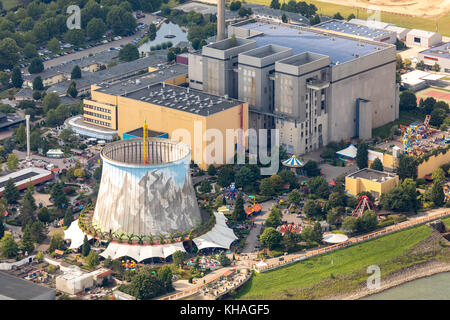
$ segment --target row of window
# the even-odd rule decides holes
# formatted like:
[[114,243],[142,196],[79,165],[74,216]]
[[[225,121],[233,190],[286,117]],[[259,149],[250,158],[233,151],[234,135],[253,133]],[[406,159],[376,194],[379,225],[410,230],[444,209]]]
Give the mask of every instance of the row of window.
[[111,120],[111,116],[107,116],[105,115],[92,112],[88,111],[84,111],[84,115],[85,114],[93,116],[100,118],[106,119],[107,120]]
[[99,107],[86,104],[84,104],[84,108],[92,109],[93,110],[100,111],[105,113],[109,113],[110,115],[111,111],[110,109],[107,109]]
[[84,121],[90,122],[92,123],[99,124],[104,126],[111,127],[111,124],[109,123],[98,120],[93,119],[84,117]]

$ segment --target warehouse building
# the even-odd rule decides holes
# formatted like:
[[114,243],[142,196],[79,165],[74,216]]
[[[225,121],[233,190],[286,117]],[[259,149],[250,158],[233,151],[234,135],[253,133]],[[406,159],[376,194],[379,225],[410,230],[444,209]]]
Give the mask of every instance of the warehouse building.
[[367,168],[364,168],[349,175],[345,177],[345,188],[348,193],[352,195],[356,195],[362,192],[370,192],[378,199],[380,198],[381,194],[389,192],[393,188],[398,185],[399,181],[399,177],[393,173],[379,171]]
[[315,150],[332,141],[337,141],[353,137],[364,139],[370,138],[372,129],[383,125],[398,118],[398,87],[395,82],[395,46],[390,44],[344,36],[292,25],[269,23],[255,20],[241,22],[228,27],[228,39],[204,46],[201,53],[189,54],[189,77],[190,85],[209,93],[236,98],[249,104],[249,128],[280,129],[280,142],[289,153],[302,154]]
[[406,44],[409,46],[419,46],[427,48],[430,48],[439,44],[442,42],[442,35],[438,33],[423,30],[413,29],[407,33],[406,40]]
[[450,73],[450,41],[441,45],[422,51],[418,53],[418,59],[424,62],[427,66],[431,67],[437,64],[440,66],[440,71],[447,72],[445,73]]

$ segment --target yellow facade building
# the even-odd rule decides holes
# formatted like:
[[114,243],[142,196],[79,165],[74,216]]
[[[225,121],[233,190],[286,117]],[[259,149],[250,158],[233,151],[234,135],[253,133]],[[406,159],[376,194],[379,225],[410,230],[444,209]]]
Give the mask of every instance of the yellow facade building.
[[[94,86],[91,87],[91,99],[84,99],[84,122],[118,131],[118,136],[122,137],[125,133],[141,127],[146,122],[150,130],[166,133],[170,139],[181,140],[190,145],[192,152],[192,159],[201,169],[206,170],[209,164],[220,165],[233,158],[238,144],[242,143],[248,149],[248,136],[236,134],[239,128],[245,133],[248,129],[248,103],[209,94],[178,85],[187,82],[186,74],[174,76],[159,83],[142,86],[141,82],[137,85],[131,86],[126,90],[119,92]],[[234,135],[229,134],[234,131]],[[227,135],[232,138],[227,139]]]
[[376,198],[380,198],[381,194],[389,192],[393,188],[398,185],[399,179],[397,175],[393,173],[379,171],[367,168],[365,168],[348,175],[345,179],[345,188],[347,192],[351,195],[356,195],[362,192],[366,191],[372,193]]

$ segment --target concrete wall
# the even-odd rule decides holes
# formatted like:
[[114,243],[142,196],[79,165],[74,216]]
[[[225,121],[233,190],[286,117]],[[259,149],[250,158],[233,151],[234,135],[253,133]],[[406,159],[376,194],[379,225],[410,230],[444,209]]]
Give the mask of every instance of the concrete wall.
[[189,53],[188,55],[188,59],[189,63],[188,66],[189,82],[189,86],[194,89],[201,90],[203,90],[203,65],[202,63],[203,59],[202,55]]
[[441,166],[450,162],[450,150],[447,150],[447,152],[443,154],[440,154],[436,156],[431,156],[428,160],[421,163],[418,167],[417,174],[418,172],[418,178],[424,178],[427,174],[431,174],[435,169]]

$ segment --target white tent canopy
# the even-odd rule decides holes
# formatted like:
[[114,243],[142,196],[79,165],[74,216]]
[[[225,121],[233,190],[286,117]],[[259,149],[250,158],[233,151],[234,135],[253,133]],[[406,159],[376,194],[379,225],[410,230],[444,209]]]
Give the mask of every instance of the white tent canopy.
[[343,242],[349,239],[348,238],[346,235],[342,234],[328,234],[323,236],[323,241],[325,242],[334,244]]
[[107,249],[100,254],[103,258],[119,259],[119,258],[127,256],[139,262],[149,258],[157,257],[162,258],[166,258],[174,253],[174,252],[179,251],[185,252],[185,250],[182,243],[167,244],[161,245],[133,245],[113,242],[108,245]]
[[357,150],[357,149],[352,143],[351,145],[344,149],[336,152],[336,154],[347,157],[352,158],[356,158]]
[[268,265],[268,264],[261,260],[261,261],[256,264],[257,267],[264,267]]
[[[84,232],[80,229],[78,224],[78,220],[74,220],[76,221],[73,221],[69,227],[69,228],[64,231],[64,239],[67,240],[71,240],[71,243],[69,249],[76,249],[80,247],[83,243],[84,237],[85,236]],[[92,236],[88,235],[87,236],[88,240],[92,239]]]

